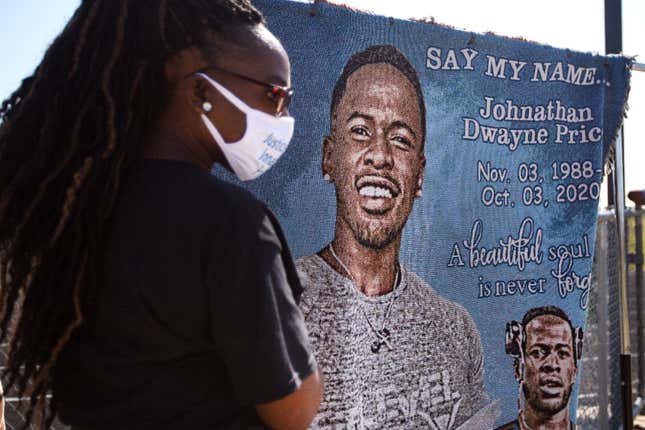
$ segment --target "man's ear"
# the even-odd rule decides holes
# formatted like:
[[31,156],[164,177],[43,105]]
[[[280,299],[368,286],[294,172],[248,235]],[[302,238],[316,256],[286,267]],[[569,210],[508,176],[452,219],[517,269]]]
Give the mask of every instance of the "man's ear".
[[522,377],[521,372],[519,359],[515,358],[513,361],[513,366],[515,378],[517,381],[521,381]]
[[421,163],[420,169],[417,180],[417,184],[415,194],[416,197],[421,197],[422,195],[422,188],[424,180],[426,161],[425,155],[423,153],[421,156],[420,165]]
[[332,136],[326,136],[323,138],[322,157],[322,169],[323,177],[327,180],[328,177],[330,181],[333,181],[333,166],[331,158],[334,144],[335,143],[331,137]]

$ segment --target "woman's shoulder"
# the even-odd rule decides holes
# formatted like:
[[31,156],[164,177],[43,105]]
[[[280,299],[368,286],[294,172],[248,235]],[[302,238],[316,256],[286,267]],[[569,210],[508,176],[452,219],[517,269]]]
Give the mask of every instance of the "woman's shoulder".
[[246,217],[265,214],[265,206],[249,191],[235,184],[225,181],[190,163],[176,160],[143,160],[138,166],[138,171],[134,172],[132,184],[136,194],[144,193],[143,197],[148,201],[160,199],[162,203],[170,204],[186,212],[194,214],[200,213],[210,215]]

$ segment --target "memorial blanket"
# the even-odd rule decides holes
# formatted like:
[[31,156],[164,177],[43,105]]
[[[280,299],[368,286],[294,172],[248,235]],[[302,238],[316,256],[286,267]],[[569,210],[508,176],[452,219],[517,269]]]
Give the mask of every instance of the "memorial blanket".
[[[289,111],[296,121],[296,132],[286,153],[271,170],[257,180],[243,183],[275,212],[283,226],[305,289],[301,306],[326,383],[325,396],[312,428],[345,429],[460,429],[530,428],[549,421],[566,430],[575,419],[577,390],[584,356],[584,324],[590,289],[597,213],[605,164],[621,122],[628,91],[630,59],[582,53],[489,34],[475,34],[432,23],[401,20],[361,13],[337,6],[276,0],[255,0],[290,56],[295,97]],[[227,172],[217,173],[235,182]]]

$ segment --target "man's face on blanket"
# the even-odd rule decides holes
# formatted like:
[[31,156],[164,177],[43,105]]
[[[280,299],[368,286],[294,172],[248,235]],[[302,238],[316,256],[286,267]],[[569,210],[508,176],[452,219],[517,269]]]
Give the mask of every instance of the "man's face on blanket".
[[571,328],[567,322],[557,316],[549,315],[542,315],[531,320],[526,328],[525,365],[523,391],[528,405],[535,411],[546,416],[558,413],[568,406],[569,401],[576,375],[576,364],[574,356],[572,335]]
[[357,241],[367,247],[381,249],[399,236],[410,214],[417,191],[421,189],[425,160],[423,152],[422,120],[416,93],[410,81],[394,67],[385,63],[364,65],[349,77],[344,94],[339,102],[332,120],[332,134],[325,142],[323,154],[323,169],[331,178],[336,188],[338,217],[350,227]]

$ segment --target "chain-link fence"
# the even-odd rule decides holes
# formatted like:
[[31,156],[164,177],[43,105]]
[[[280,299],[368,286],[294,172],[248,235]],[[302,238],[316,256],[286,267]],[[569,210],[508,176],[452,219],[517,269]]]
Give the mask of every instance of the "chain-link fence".
[[[18,430],[22,429],[25,423],[25,410],[29,403],[26,399],[18,397],[14,390],[11,390],[5,393],[5,412],[4,410],[5,418],[6,430]],[[0,373],[4,370],[7,359],[8,344],[4,344],[0,345]],[[69,430],[69,428],[56,421],[51,428],[55,430]],[[28,429],[35,430],[35,426],[31,425]]]
[[[620,338],[620,315],[619,306],[617,238],[615,217],[612,212],[602,212],[599,216],[592,280],[592,288],[590,293],[583,356],[577,419],[578,428],[585,430],[613,430],[621,428],[623,419],[621,385],[620,362],[621,345]],[[628,297],[632,362],[632,391],[633,399],[637,399],[645,387],[639,379],[639,366],[643,366],[643,360],[639,360],[643,346],[642,326],[639,322],[639,306],[643,309],[642,297],[638,292],[636,282],[636,265],[630,263],[628,273]],[[628,251],[632,261],[636,261],[635,229],[637,217],[642,217],[642,211],[630,210],[626,216],[629,242]]]

